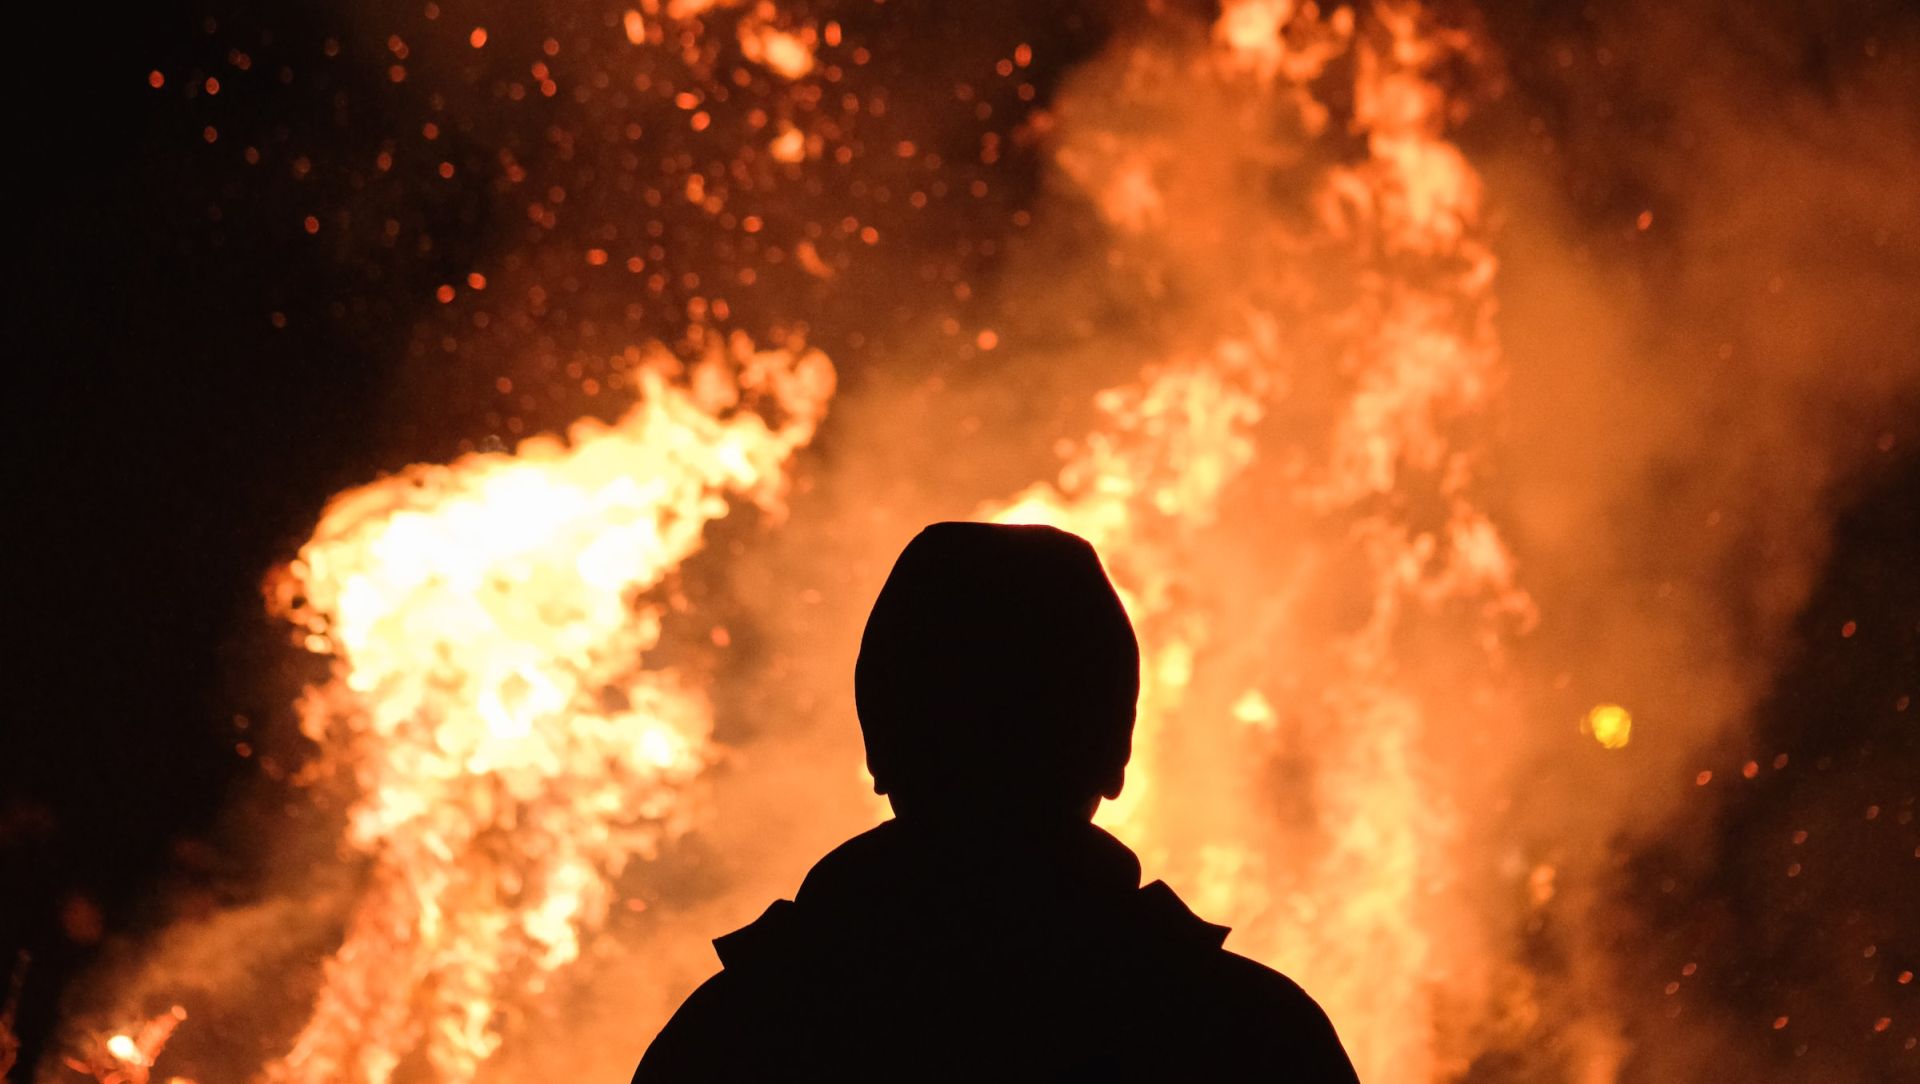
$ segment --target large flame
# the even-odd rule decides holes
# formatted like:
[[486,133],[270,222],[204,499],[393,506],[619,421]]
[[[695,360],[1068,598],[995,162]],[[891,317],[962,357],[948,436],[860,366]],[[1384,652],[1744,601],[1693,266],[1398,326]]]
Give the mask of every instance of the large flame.
[[[1446,880],[1458,863],[1456,828],[1426,749],[1434,722],[1420,692],[1401,677],[1398,639],[1410,612],[1464,604],[1476,614],[1473,641],[1488,649],[1529,607],[1497,529],[1474,499],[1474,453],[1450,435],[1487,406],[1501,369],[1490,321],[1493,257],[1484,237],[1478,175],[1445,136],[1448,96],[1433,73],[1461,45],[1427,37],[1416,12],[1391,10],[1359,37],[1346,8],[1324,22],[1287,4],[1252,2],[1227,6],[1206,79],[1253,102],[1246,111],[1271,129],[1313,128],[1321,119],[1305,89],[1335,57],[1351,53],[1362,159],[1328,166],[1311,184],[1309,223],[1268,237],[1276,252],[1335,249],[1360,282],[1335,312],[1277,310],[1256,293],[1272,283],[1256,272],[1237,298],[1242,329],[1211,347],[1151,368],[1138,384],[1105,392],[1096,404],[1106,424],[1083,441],[1054,482],[985,511],[1004,521],[1053,523],[1092,538],[1115,574],[1144,643],[1141,726],[1126,794],[1101,817],[1193,896],[1199,909],[1235,927],[1233,947],[1297,975],[1338,1020],[1364,1079],[1426,1081],[1455,1071],[1434,991],[1477,999],[1475,924]],[[1282,487],[1268,521],[1235,524],[1271,567],[1307,578],[1349,549],[1363,566],[1361,618],[1326,645],[1253,645],[1260,658],[1229,679],[1244,683],[1233,700],[1189,703],[1199,667],[1233,668],[1234,645],[1217,644],[1220,609],[1273,630],[1317,625],[1300,578],[1263,599],[1238,598],[1195,542],[1245,498],[1251,485]],[[1205,194],[1165,192],[1123,156],[1073,158],[1076,174],[1119,233],[1165,234],[1183,227],[1139,212]],[[1255,437],[1268,413],[1313,379],[1280,320],[1310,319],[1310,333],[1333,347],[1340,389],[1318,445],[1283,431]],[[1289,749],[1311,750],[1313,777],[1297,822],[1287,823],[1254,794],[1207,802],[1208,774],[1231,790],[1250,784],[1238,765]],[[1413,521],[1422,502],[1442,510],[1431,523]],[[1145,79],[1128,87],[1143,106],[1153,95]],[[1284,473],[1259,461],[1289,457]],[[1306,701],[1281,716],[1273,704]],[[1287,34],[1312,44],[1286,50]]]
[[[675,364],[663,354],[641,362],[638,404],[611,426],[583,420],[562,440],[532,437],[510,454],[474,454],[446,466],[420,466],[339,496],[276,587],[273,607],[305,631],[307,649],[333,659],[334,678],[302,701],[302,728],[324,754],[316,768],[350,774],[355,791],[346,842],[372,862],[344,941],[331,958],[310,1021],[269,1077],[293,1081],[384,1081],[417,1045],[440,1077],[467,1080],[497,1047],[496,1006],[512,991],[541,991],[547,975],[580,956],[580,939],[603,924],[619,872],[689,824],[688,788],[709,759],[710,710],[702,692],[645,663],[660,637],[663,604],[640,600],[700,547],[706,523],[727,513],[730,493],[775,508],[790,456],[810,439],[832,392],[832,368],[819,352],[755,351],[737,339],[731,356],[711,352],[689,375],[690,390],[668,381]],[[743,391],[782,416],[773,426],[741,400]]]
[[[1428,1081],[1456,1068],[1463,1044],[1441,1035],[1439,990],[1476,1001],[1479,930],[1446,882],[1458,833],[1425,748],[1435,721],[1399,668],[1398,640],[1410,610],[1465,606],[1472,614],[1470,666],[1485,665],[1505,627],[1528,608],[1497,530],[1473,499],[1476,451],[1453,434],[1486,407],[1499,381],[1479,177],[1445,135],[1451,99],[1435,72],[1472,43],[1432,33],[1415,9],[1386,6],[1361,23],[1350,9],[1252,0],[1227,5],[1210,41],[1138,46],[1110,89],[1117,105],[1161,116],[1167,130],[1142,140],[1065,100],[1057,163],[1104,217],[1118,251],[1152,266],[1215,258],[1191,205],[1221,198],[1215,187],[1328,138],[1360,136],[1364,154],[1331,156],[1302,190],[1304,215],[1254,214],[1233,249],[1255,260],[1196,317],[1200,339],[1096,400],[1100,427],[1080,440],[1055,479],[978,510],[984,518],[1055,523],[1087,536],[1105,555],[1143,639],[1143,689],[1136,757],[1124,796],[1100,815],[1209,915],[1236,927],[1234,947],[1296,974],[1328,1005],[1368,1080]],[[692,553],[731,493],[773,505],[789,458],[811,438],[832,386],[824,358],[736,347],[674,383],[660,356],[638,368],[639,404],[614,426],[578,422],[566,441],[534,437],[515,450],[411,469],[337,498],[274,590],[273,605],[336,670],[301,703],[302,728],[323,753],[310,775],[339,772],[354,788],[345,844],[368,861],[362,889],[304,1028],[267,1075],[274,1080],[384,1082],[417,1050],[440,1080],[471,1080],[499,1047],[502,1002],[538,994],[606,918],[620,871],[694,823],[689,791],[713,755],[704,692],[643,661],[660,637],[662,605],[641,600]],[[759,8],[738,25],[746,54],[790,79],[806,73],[816,30],[777,31]],[[1328,626],[1311,580],[1339,563],[1357,563],[1357,617],[1322,644],[1288,631]],[[1225,540],[1255,547],[1276,580],[1248,599],[1202,570]],[[1292,762],[1306,775],[1285,816],[1241,766]],[[1314,92],[1340,61],[1351,75],[1352,115],[1341,133]],[[1219,107],[1244,145],[1203,148],[1181,127]],[[1250,490],[1279,491],[1258,522],[1235,512]],[[635,45],[649,41],[649,11],[629,11],[619,28]],[[738,401],[743,389],[785,419],[773,427]],[[1275,414],[1316,412],[1306,432],[1274,424]]]

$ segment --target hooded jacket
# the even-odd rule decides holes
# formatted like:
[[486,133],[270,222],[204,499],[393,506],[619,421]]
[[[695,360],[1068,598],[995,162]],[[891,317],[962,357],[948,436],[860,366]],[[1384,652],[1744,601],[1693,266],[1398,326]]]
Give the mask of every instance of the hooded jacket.
[[1221,948],[1228,930],[1197,918],[1162,881],[1141,887],[1139,860],[1111,835],[1086,823],[1023,831],[943,830],[891,820],[837,848],[814,867],[792,901],[778,900],[757,921],[714,942],[724,969],[692,994],[648,1049],[634,1083],[751,1080],[1011,1080],[1256,1079],[1313,1084],[1355,1084],[1355,1074],[1326,1015],[1299,987],[1278,972]]

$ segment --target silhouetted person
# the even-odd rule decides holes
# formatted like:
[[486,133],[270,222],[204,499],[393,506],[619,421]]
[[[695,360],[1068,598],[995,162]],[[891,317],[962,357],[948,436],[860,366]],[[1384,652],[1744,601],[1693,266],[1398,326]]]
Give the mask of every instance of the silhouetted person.
[[1120,794],[1134,724],[1140,658],[1132,628],[1090,544],[1053,528],[942,522],[925,529],[903,552],[875,603],[863,637],[855,677],[857,706],[875,789],[889,798],[897,818],[846,842],[812,868],[793,901],[776,901],[759,920],[715,942],[724,969],[691,995],[646,1052],[635,1082],[816,1079],[1278,1080],[1314,1084],[1352,1084],[1355,1074],[1326,1016],[1300,988],[1279,973],[1221,948],[1227,929],[1198,919],[1163,882],[1140,887],[1140,863],[1129,849],[1090,822],[1098,801]]

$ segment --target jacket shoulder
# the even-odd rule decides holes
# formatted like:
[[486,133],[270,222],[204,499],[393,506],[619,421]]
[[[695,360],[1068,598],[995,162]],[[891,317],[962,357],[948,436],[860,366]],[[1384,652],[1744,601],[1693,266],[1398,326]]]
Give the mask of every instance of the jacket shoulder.
[[1315,1084],[1357,1084],[1356,1073],[1333,1025],[1322,1007],[1299,985],[1282,973],[1251,959],[1220,948],[1206,967],[1213,1021],[1223,1050],[1238,1051],[1233,1059],[1244,1064],[1286,1065],[1292,1079]]
[[750,993],[736,975],[723,970],[705,981],[684,1001],[647,1048],[632,1079],[633,1084],[658,1084],[662,1082],[737,1079],[736,1067],[729,1064],[729,1056],[743,1049],[740,1038],[750,1024],[746,1019]]

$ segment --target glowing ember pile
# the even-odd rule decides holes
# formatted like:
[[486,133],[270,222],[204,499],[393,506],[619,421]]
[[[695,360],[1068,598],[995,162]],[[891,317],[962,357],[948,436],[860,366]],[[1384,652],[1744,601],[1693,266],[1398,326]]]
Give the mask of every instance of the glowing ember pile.
[[[581,938],[605,921],[613,877],[689,823],[685,789],[706,763],[711,719],[704,695],[643,661],[659,639],[663,605],[640,598],[699,548],[706,523],[727,513],[730,493],[776,508],[788,458],[811,438],[832,390],[832,368],[818,352],[752,351],[739,341],[731,358],[714,352],[692,371],[689,391],[668,382],[672,361],[653,357],[640,372],[640,402],[612,427],[582,421],[565,441],[531,438],[510,455],[479,453],[445,466],[419,466],[337,498],[276,587],[275,607],[306,631],[307,649],[334,659],[335,678],[303,701],[303,730],[324,752],[316,769],[350,774],[356,791],[347,840],[373,862],[343,943],[331,959],[310,1021],[271,1078],[316,1081],[384,1081],[417,1044],[441,1078],[468,1079],[499,1044],[494,1016],[509,991],[541,991],[548,974],[578,958]],[[783,418],[772,427],[751,407],[761,401]]]

